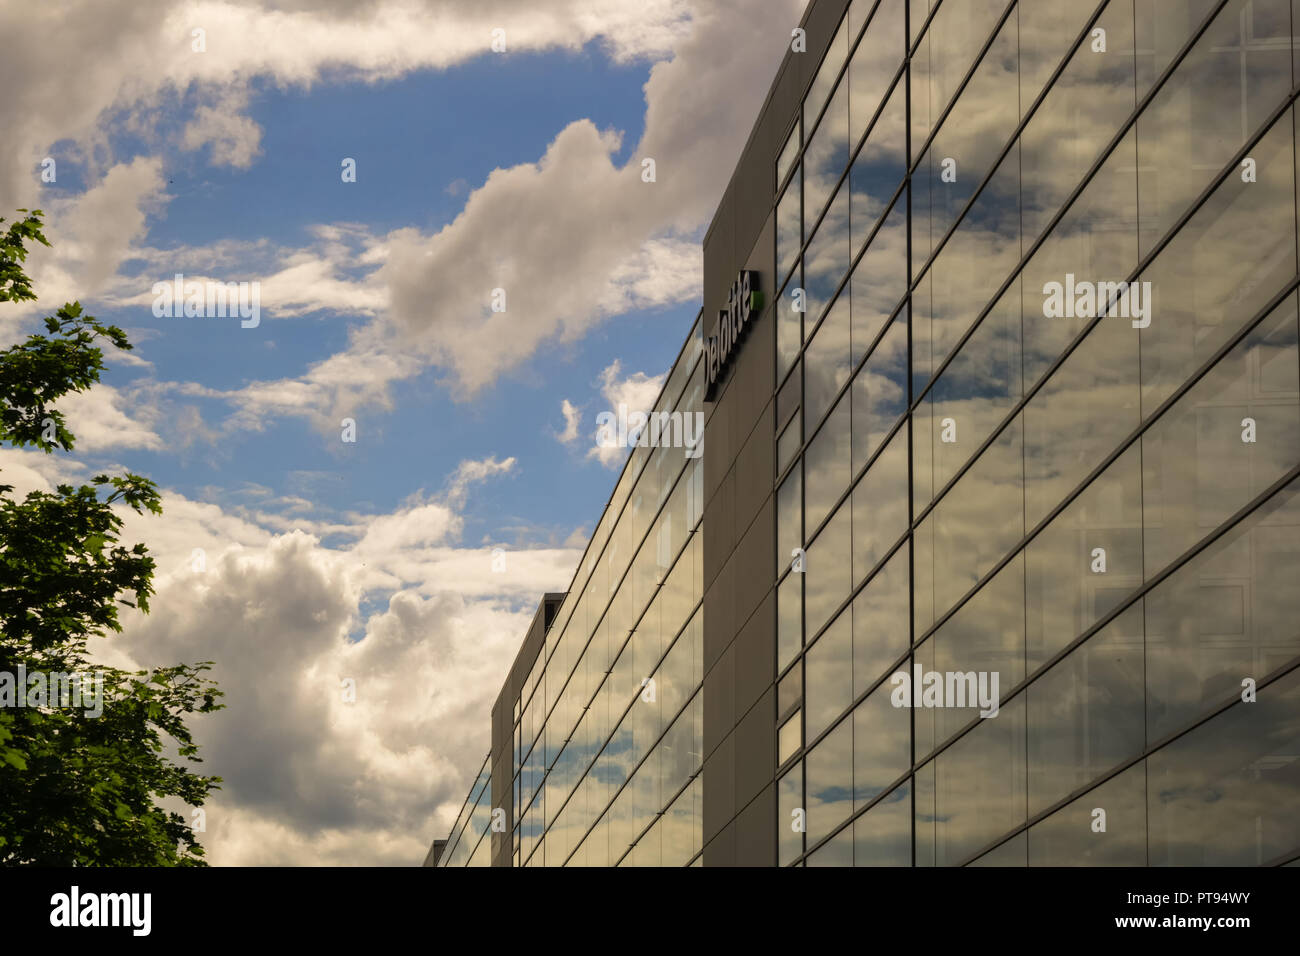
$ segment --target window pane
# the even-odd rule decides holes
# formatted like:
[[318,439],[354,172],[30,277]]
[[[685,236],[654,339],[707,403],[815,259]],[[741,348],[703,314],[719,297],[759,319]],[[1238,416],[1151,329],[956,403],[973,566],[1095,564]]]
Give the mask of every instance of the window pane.
[[791,572],[780,585],[777,594],[778,613],[777,667],[780,671],[797,655],[802,645],[802,587],[804,574],[799,572]]
[[1156,741],[1186,725],[1213,704],[1241,694],[1243,678],[1260,679],[1299,653],[1300,590],[1296,586],[1296,568],[1300,566],[1300,483],[1293,482],[1146,595],[1148,741]]
[[797,753],[802,745],[802,714],[797,710],[796,713],[780,727],[778,737],[778,766],[783,764]]
[[1016,19],[1013,15],[1004,25],[915,170],[912,177],[913,261],[920,264],[927,260],[990,171],[1014,131],[1019,119]]
[[[851,123],[850,149],[857,145],[879,107],[881,99],[901,64],[904,54],[904,8],[902,0],[881,0],[867,29],[854,52],[849,69]],[[851,23],[850,46],[855,33],[862,25],[862,19],[872,11],[872,0],[855,0],[849,15]],[[895,138],[899,162],[903,161],[904,131],[900,97],[897,134]],[[895,186],[902,177],[901,173],[895,180]]]
[[853,434],[852,446],[853,460],[852,471],[856,475],[881,445],[891,429],[907,409],[907,326],[905,313],[901,313],[859,372],[851,389],[853,408],[852,416]]
[[[1110,3],[1095,24],[1106,32],[1107,47],[1115,53],[1101,56],[1093,52],[1091,34],[1083,39],[1020,138],[1024,213],[1024,239],[1027,244],[1037,239],[1134,108],[1133,8],[1131,2]],[[1057,63],[1025,62],[1045,47],[1037,41],[1062,42],[1075,37],[1090,9],[1071,0],[1063,4],[1071,13],[1063,13],[1061,0],[1054,0],[1050,5],[1036,4],[1020,9],[1022,82],[1039,88]],[[1055,25],[1038,28],[1025,22],[1050,10],[1077,21],[1057,34]],[[1021,108],[1028,109],[1038,89],[1028,99],[1022,93]]]
[[879,562],[908,526],[908,484],[907,433],[901,428],[854,489],[852,499],[854,521],[852,570],[854,581],[861,579]]
[[[1295,391],[1300,380],[1295,299],[1291,298],[1257,326],[1142,436],[1145,567],[1148,579],[1280,477],[1300,460],[1300,398]],[[1268,379],[1276,373],[1281,389],[1270,389]]]
[[[818,125],[811,135],[803,159],[804,185],[804,234],[811,235],[827,201],[835,190],[839,178],[848,165],[849,153],[848,130],[848,84],[841,84],[837,89]],[[847,245],[848,213],[848,197],[845,189],[844,194],[843,225],[845,242]],[[811,124],[812,118],[805,110],[805,122]]]
[[777,713],[778,719],[784,718],[801,701],[803,694],[802,682],[803,678],[803,664],[800,660],[780,681],[778,687],[778,698]]
[[[811,332],[823,311],[832,300],[841,281],[848,273],[851,260],[849,238],[848,199],[846,190],[840,190],[809,244],[805,258],[803,272],[806,291],[806,311],[805,333]],[[842,361],[848,362],[848,304],[846,296],[838,305],[843,309]]]
[[1025,765],[1024,695],[1003,706],[997,718],[986,719],[935,759],[936,825],[936,864],[942,866],[958,864],[996,838],[1025,820]]
[[1034,527],[1135,429],[1139,421],[1138,352],[1133,339],[1134,331],[1128,323],[1108,317],[1100,322],[1058,368],[1024,409],[1025,447],[1026,527]]
[[811,126],[826,100],[847,57],[849,41],[847,20],[841,20],[803,103],[803,113],[806,126]]
[[893,688],[887,681],[857,707],[853,714],[854,734],[853,757],[853,787],[854,809],[861,809],[909,769],[911,762],[910,716],[907,708],[895,707],[891,700]]
[[805,456],[805,469],[808,477],[805,495],[805,524],[810,533],[819,526],[848,487],[851,475],[850,414],[851,399],[847,396],[839,402],[810,444]]
[[[1023,274],[1023,325],[1024,385],[1027,391],[1038,380],[1091,319],[1091,310],[1066,309],[1064,290],[1075,279],[1091,282],[1114,282],[1126,280],[1137,263],[1136,180],[1136,141],[1130,130],[1026,265]],[[1112,315],[1108,323],[1123,326],[1127,320]],[[1061,309],[1057,309],[1053,294],[1058,286]]]
[[849,377],[849,313],[848,296],[841,295],[830,310],[807,347],[804,367],[806,371],[804,408],[806,421],[810,432],[814,431],[834,401],[837,394]]
[[1139,602],[1036,680],[1028,689],[1029,731],[1029,814],[1038,812],[1143,750],[1144,701],[1142,607]]
[[796,261],[802,244],[802,209],[801,205],[802,185],[802,167],[797,167],[794,174],[778,206],[777,217],[777,255],[778,277],[781,282],[788,276]]
[[907,291],[906,271],[907,234],[904,196],[890,211],[884,223],[859,261],[851,279],[851,352],[854,365],[865,354],[898,306],[900,300]]
[[1018,419],[1003,431],[922,523],[914,537],[916,552],[916,632],[918,636],[967,592],[1024,537],[1021,434]]
[[1019,284],[1015,283],[985,318],[931,388],[913,418],[915,424],[913,448],[914,508],[925,508],[936,493],[943,488],[1005,418],[1022,396],[1020,340],[1021,328]]
[[942,708],[917,708],[913,721],[917,756],[922,757],[980,715],[997,709],[999,700],[1024,678],[1024,555],[1017,555],[917,649],[916,664],[925,671],[936,671],[945,678],[945,692],[951,698]]
[[[776,307],[777,331],[777,378],[779,382],[797,362],[802,343],[804,296],[800,271],[797,267],[795,272],[779,301]],[[783,389],[791,384],[789,379]],[[800,380],[799,388],[801,392],[802,385]],[[797,376],[790,376],[794,380]]]
[[779,156],[776,167],[776,184],[778,189],[792,168],[801,146],[801,124],[797,118],[795,123]]
[[853,809],[853,720],[844,720],[808,754],[805,763],[807,776],[808,822],[807,840],[811,844],[826,836],[835,826],[847,819]]
[[1300,817],[1294,810],[1300,803],[1300,784],[1295,756],[1300,750],[1300,670],[1295,670],[1261,691],[1255,704],[1238,702],[1220,716],[1176,740],[1148,758],[1149,865],[1251,866],[1261,864],[1300,846]]
[[802,469],[800,464],[796,464],[779,489],[777,496],[777,558],[776,565],[779,570],[789,566],[792,559],[792,552],[801,547],[803,543],[802,516]]
[[1027,597],[1027,666],[1031,672],[1108,612],[1142,583],[1140,449],[1135,443],[1031,541],[1026,551]]
[[806,866],[852,867],[853,863],[853,836],[851,827],[846,827],[833,838],[809,856]]
[[[1068,804],[1028,830],[1029,866],[1145,866],[1147,831],[1146,808],[1146,767],[1142,761],[1119,775]],[[1095,813],[1099,809],[1104,811],[1104,832],[1096,829],[1103,819]]]
[[[976,203],[932,261],[913,294],[911,302],[914,327],[913,373],[915,390],[925,385],[993,297],[1021,257],[1019,152],[1014,149],[1005,158]],[[915,275],[922,265],[920,258],[913,256],[912,269]]]
[[797,765],[778,782],[778,817],[777,822],[778,864],[784,866],[796,859],[803,851],[803,830],[799,823],[799,817],[803,815],[803,777],[801,765]]
[[854,639],[853,662],[853,693],[855,697],[868,689],[909,647],[909,610],[910,600],[909,577],[909,544],[905,542],[855,598],[852,607]]
[[781,434],[778,440],[777,457],[776,465],[778,474],[784,470],[802,445],[802,418],[796,415]]
[[808,650],[806,657],[807,695],[806,720],[808,740],[814,739],[847,709],[852,700],[852,632],[849,614],[840,616]]
[[1292,81],[1289,43],[1280,44],[1251,36],[1253,25],[1242,14],[1247,11],[1261,21],[1290,21],[1290,0],[1236,0],[1227,4],[1138,119],[1140,251],[1145,255],[1253,133],[1290,91]]
[[851,567],[850,559],[852,544],[851,524],[854,510],[846,502],[810,545],[808,549],[805,579],[805,611],[806,633],[809,638],[813,637],[848,597],[851,589]]
[[911,864],[912,824],[911,787],[905,782],[897,788],[854,822],[854,866],[907,866]]
[[970,867],[1026,867],[1027,853],[1027,843],[1025,833],[1021,832],[992,850],[984,854],[969,864]]
[[[967,0],[967,2],[945,4],[938,9],[912,59],[912,131],[913,157],[919,154],[927,136],[934,127],[995,26],[998,18],[1007,5],[1006,0]],[[914,3],[912,13],[914,25],[919,11]]]
[[[866,241],[906,175],[905,81],[899,81],[854,160],[850,175],[852,234],[852,249],[856,253]],[[881,69],[882,65],[866,67],[866,72],[873,74]],[[886,68],[891,73],[898,66],[896,62]],[[895,203],[896,208],[905,210],[905,203]],[[859,135],[866,129],[854,126]],[[860,119],[864,124],[870,117]]]

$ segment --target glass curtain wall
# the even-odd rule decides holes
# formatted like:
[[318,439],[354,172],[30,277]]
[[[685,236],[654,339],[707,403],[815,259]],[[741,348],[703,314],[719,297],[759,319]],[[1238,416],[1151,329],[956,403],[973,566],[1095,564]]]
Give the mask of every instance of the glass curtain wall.
[[1295,72],[1297,13],[1291,0],[853,0],[776,161],[777,380],[778,862],[783,865],[1260,865],[1300,857],[1300,587],[1300,361],[1298,357]]
[[[700,856],[702,836],[702,552],[702,456],[689,457],[684,447],[634,447],[515,707],[513,771],[513,863],[517,866],[691,865]],[[668,377],[654,411],[702,418],[704,383],[698,320]]]

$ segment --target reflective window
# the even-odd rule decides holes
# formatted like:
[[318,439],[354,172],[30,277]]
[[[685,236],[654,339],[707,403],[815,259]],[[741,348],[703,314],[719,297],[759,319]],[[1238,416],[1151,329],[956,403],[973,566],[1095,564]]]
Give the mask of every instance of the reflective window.
[[907,333],[906,316],[900,314],[859,371],[852,386],[852,471],[856,475],[882,446],[890,431],[907,409]]
[[786,373],[796,364],[802,342],[804,311],[806,303],[800,272],[797,267],[784,292],[775,306],[777,329],[777,380],[785,379]]
[[1024,537],[1021,429],[1017,419],[990,445],[920,525],[914,540],[916,551],[916,627],[918,636],[973,587]]
[[779,729],[778,736],[778,766],[782,765],[797,753],[802,746],[802,715],[800,711],[796,711]]
[[[822,312],[833,299],[840,282],[847,273],[851,260],[849,240],[847,192],[841,190],[829,207],[825,217],[810,242],[803,265],[803,272],[806,295],[806,311],[805,333],[810,333]],[[845,295],[836,304],[842,311],[840,336],[843,361],[848,362],[848,299]],[[808,366],[810,374],[814,367],[811,357]],[[841,357],[838,350],[834,357]]]
[[848,708],[853,698],[852,663],[852,631],[850,615],[843,614],[809,647],[806,657],[807,693],[806,724],[808,739],[814,739]]
[[855,866],[907,866],[911,864],[912,824],[911,787],[904,782],[879,801],[872,808],[855,820],[853,825]]
[[1146,627],[1147,737],[1153,743],[1202,714],[1207,708],[1241,694],[1245,679],[1259,680],[1300,653],[1300,639],[1295,622],[1300,619],[1300,589],[1296,588],[1295,573],[1300,563],[1300,484],[1293,482],[1147,594],[1145,601]]
[[788,277],[797,260],[802,244],[802,168],[797,166],[777,209],[777,259],[779,276],[782,283]]
[[1116,606],[1118,602],[1142,584],[1141,499],[1140,449],[1134,444],[1116,460],[1030,542],[1026,552],[1027,667],[1033,671]]
[[1028,866],[1145,866],[1147,861],[1146,834],[1146,766],[1140,762],[1068,804],[1028,829]]
[[854,270],[851,280],[851,353],[853,365],[867,352],[898,307],[906,291],[907,233],[905,197],[892,208]]
[[804,574],[796,571],[790,573],[778,587],[777,596],[778,619],[777,628],[777,667],[780,671],[797,655],[802,645],[803,580]]
[[853,808],[853,720],[843,720],[808,753],[805,763],[808,806],[807,839],[810,845],[823,838],[836,826],[848,818]]
[[851,400],[847,395],[839,403],[809,445],[804,458],[807,481],[804,506],[806,527],[811,531],[819,526],[848,487],[851,474],[851,442],[850,414]]
[[801,146],[801,124],[797,119],[778,158],[776,169],[776,182],[778,189],[784,182],[786,177],[793,168]]
[[852,572],[854,581],[864,577],[885,555],[908,525],[907,488],[908,479],[907,438],[906,432],[900,429],[854,488],[852,496],[853,522]]
[[801,765],[797,765],[778,781],[777,790],[778,799],[777,830],[778,864],[784,866],[798,858],[803,853],[804,820],[806,816],[803,797],[803,774]]
[[1298,361],[1296,308],[1293,296],[1255,327],[1142,436],[1144,531],[1144,562],[1150,578],[1283,475],[1300,460],[1300,365]]
[[1029,812],[1033,815],[1116,766],[1141,753],[1143,746],[1143,627],[1142,606],[1139,602],[1064,658],[1028,688]]
[[934,840],[936,865],[947,866],[962,863],[1000,835],[1024,821],[1026,792],[1024,700],[1022,696],[1003,705],[997,717],[984,720],[935,759],[935,803]]
[[1295,755],[1300,749],[1300,670],[1294,670],[1261,690],[1256,703],[1235,703],[1229,710],[1159,750],[1147,759],[1149,865],[1255,866],[1292,852],[1300,845],[1300,818],[1294,811],[1300,800],[1300,782],[1297,778]]
[[853,637],[853,696],[858,696],[872,686],[907,649],[910,643],[909,625],[910,581],[909,570],[910,546],[905,542],[856,596],[852,605]]
[[[903,182],[906,172],[905,84],[900,80],[867,134],[866,139],[854,160],[850,174],[852,234],[852,250],[856,253],[868,239]],[[901,211],[906,207],[904,203],[895,205]],[[895,232],[894,245],[899,240]],[[907,247],[904,238],[903,253]]]
[[852,582],[850,560],[854,537],[852,533],[853,509],[846,501],[808,547],[805,577],[805,632],[810,638],[822,627],[849,596]]
[[850,39],[847,20],[842,20],[827,47],[823,60],[804,100],[803,108],[804,124],[810,128],[826,102],[847,57]]
[[842,294],[831,308],[808,344],[805,354],[805,416],[810,431],[814,430],[833,403],[837,394],[849,377],[849,297]]
[[910,768],[911,761],[910,716],[907,708],[895,707],[891,699],[895,687],[886,681],[854,710],[852,722],[854,727],[853,744],[853,800],[855,809],[867,805]]

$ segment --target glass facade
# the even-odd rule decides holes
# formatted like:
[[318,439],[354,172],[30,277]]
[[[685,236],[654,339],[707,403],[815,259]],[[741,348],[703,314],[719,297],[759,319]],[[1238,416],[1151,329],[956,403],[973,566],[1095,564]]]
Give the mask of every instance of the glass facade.
[[[844,11],[795,115],[763,141],[780,145],[760,158],[770,191],[735,203],[772,211],[759,255],[771,264],[772,326],[746,340],[724,409],[709,474],[734,473],[761,534],[727,539],[730,504],[716,493],[710,598],[704,599],[703,462],[673,448],[634,448],[513,708],[507,829],[511,865],[701,865],[746,842],[748,862],[814,866],[1249,865],[1300,863],[1300,293],[1296,97],[1300,0],[838,0]],[[488,761],[454,827],[439,865],[485,865],[493,854]],[[773,593],[745,627],[772,643],[735,639],[722,558],[748,569],[775,547]],[[704,411],[700,317],[667,380],[656,410]],[[771,420],[773,471],[722,445]],[[706,610],[715,661],[766,647],[766,656],[712,665],[709,735],[704,733],[703,670]],[[701,766],[705,739],[720,753],[707,831]],[[728,715],[744,672],[749,704]]]
[[[513,866],[683,866],[699,860],[702,840],[702,533],[702,457],[689,457],[684,447],[655,447],[635,446],[513,708],[511,851]],[[700,362],[700,323],[697,319],[656,403],[655,412],[703,414],[704,367]],[[449,865],[476,861],[451,847]]]
[[[775,163],[776,387],[776,841],[778,865],[1254,865],[1287,861],[1300,852],[1300,412],[1297,274],[1296,16],[1291,0],[852,0]],[[977,688],[996,687],[996,714],[975,700]]]
[[456,866],[490,866],[491,846],[490,827],[492,810],[490,760],[490,753],[484,760],[470,793],[458,816],[436,865],[441,867]]

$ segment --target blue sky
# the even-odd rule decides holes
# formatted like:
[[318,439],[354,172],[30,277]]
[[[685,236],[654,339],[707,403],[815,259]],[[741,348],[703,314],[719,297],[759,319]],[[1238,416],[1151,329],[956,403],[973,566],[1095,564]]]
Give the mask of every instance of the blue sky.
[[[98,648],[104,663],[134,667],[213,659],[228,709],[194,723],[207,768],[225,781],[206,808],[208,859],[220,864],[419,864],[432,838],[447,834],[488,746],[491,706],[542,592],[566,588],[626,454],[594,443],[599,412],[648,406],[700,308],[701,242],[803,5],[799,0],[550,0],[525,7],[505,1],[310,0],[67,0],[56,8],[1,2],[0,215],[42,207],[53,249],[36,249],[27,263],[41,301],[0,310],[0,335],[16,343],[62,302],[75,300],[129,332],[136,350],[109,354],[102,384],[61,404],[79,444],[70,455],[0,448],[0,471],[19,494],[126,468],[157,480],[165,500],[163,517],[125,515],[127,541],[143,541],[157,561],[154,606]],[[237,318],[155,318],[152,285],[179,273],[188,279],[259,283],[261,323],[244,329]],[[343,158],[357,160],[357,182],[341,181]],[[343,417],[356,420],[356,443],[341,441]],[[488,308],[496,287],[509,297],[504,314]],[[492,569],[491,546],[505,548],[506,567]],[[340,680],[355,681],[356,700],[340,699]],[[494,29],[505,30],[507,50],[490,49]],[[56,181],[42,181],[45,158],[55,160]]]
[[[580,117],[625,133],[625,145],[612,156],[619,163],[642,133],[647,63],[614,64],[590,42],[581,52],[538,52],[507,58],[486,54],[446,73],[418,73],[368,85],[332,76],[306,91],[257,82],[246,114],[264,130],[260,158],[247,169],[213,168],[205,151],[162,150],[169,195],[166,216],[151,221],[143,242],[160,250],[232,240],[267,240],[287,247],[304,243],[306,227],[322,221],[361,222],[377,232],[411,226],[432,234],[450,223],[493,169],[533,161],[565,123]],[[618,359],[628,370],[657,375],[672,362],[696,311],[690,304],[673,308],[632,311],[575,344],[558,346],[473,401],[456,401],[441,385],[437,367],[395,387],[392,410],[356,409],[360,439],[354,448],[315,432],[301,420],[273,421],[264,431],[233,434],[217,448],[191,454],[143,449],[132,458],[131,466],[199,500],[236,500],[243,482],[255,482],[281,495],[305,495],[321,510],[387,512],[418,490],[436,491],[462,458],[517,457],[516,474],[477,488],[467,538],[512,543],[521,526],[560,540],[596,519],[618,473],[555,441],[562,399],[588,403],[595,399],[601,371]],[[155,318],[148,307],[108,308],[90,300],[99,317],[127,328],[151,330],[136,349],[156,366],[154,374],[228,390],[252,380],[282,378],[343,349],[356,317],[320,310],[278,321],[272,309],[255,331],[218,319]],[[72,192],[85,183],[75,150],[51,150]],[[126,132],[111,137],[117,156],[151,155],[150,144]],[[109,385],[126,386],[151,372],[119,365],[104,378]],[[359,174],[356,183],[341,182],[340,157],[356,158]],[[223,415],[222,401],[196,401],[206,421]],[[328,472],[336,481],[304,479],[300,472]],[[592,430],[598,409],[594,405],[582,415]],[[142,286],[168,276],[141,272]]]

